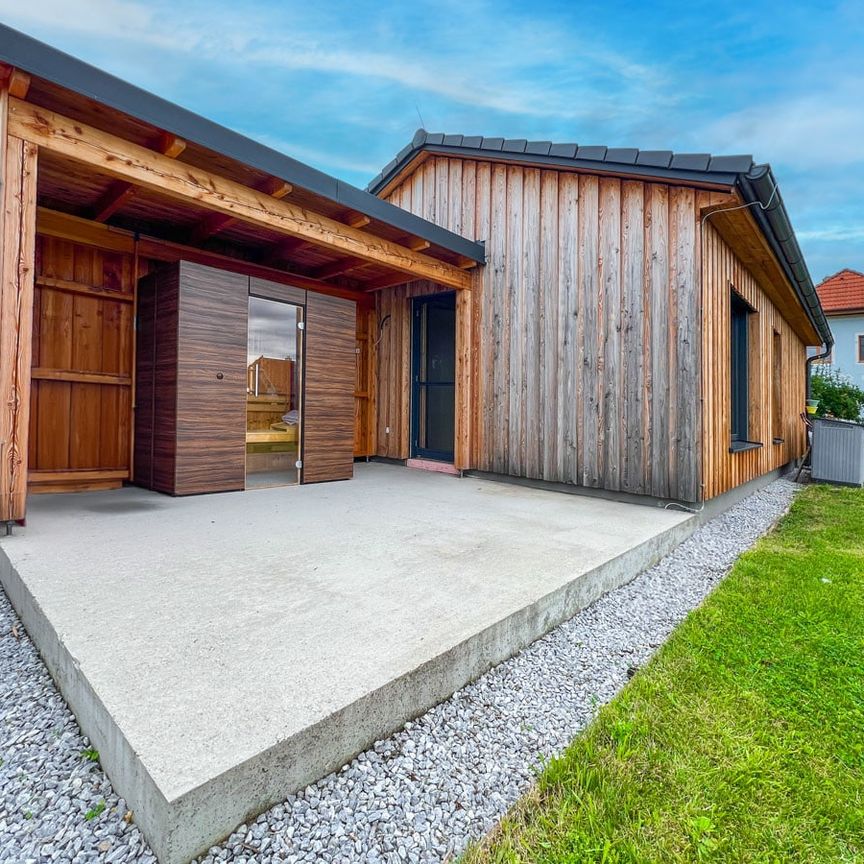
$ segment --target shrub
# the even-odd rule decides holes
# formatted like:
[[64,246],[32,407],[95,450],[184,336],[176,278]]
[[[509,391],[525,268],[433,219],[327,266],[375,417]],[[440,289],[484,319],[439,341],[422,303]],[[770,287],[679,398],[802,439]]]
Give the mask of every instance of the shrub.
[[836,369],[826,368],[813,368],[811,380],[811,398],[819,400],[817,415],[849,420],[860,420],[864,409],[864,390],[854,384],[851,380]]

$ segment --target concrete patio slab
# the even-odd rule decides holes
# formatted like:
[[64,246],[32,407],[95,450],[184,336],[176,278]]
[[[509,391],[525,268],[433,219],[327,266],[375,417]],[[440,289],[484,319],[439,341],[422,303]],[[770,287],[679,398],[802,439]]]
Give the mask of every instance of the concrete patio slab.
[[354,482],[174,499],[132,488],[110,492],[32,498],[28,526],[0,543],[0,579],[116,788],[136,814],[135,819],[163,864],[184,863],[229,833],[236,825],[345,762],[371,742],[389,733],[662,557],[697,526],[694,517],[666,510],[381,465],[359,465]]

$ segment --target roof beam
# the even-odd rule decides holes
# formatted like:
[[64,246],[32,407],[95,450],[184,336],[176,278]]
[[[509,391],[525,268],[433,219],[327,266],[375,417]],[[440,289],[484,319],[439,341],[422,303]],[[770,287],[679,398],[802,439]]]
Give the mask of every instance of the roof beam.
[[[136,194],[137,188],[134,184],[121,181],[117,181],[110,186],[93,207],[90,216],[93,221],[100,222],[105,222],[128,202]],[[185,140],[163,132],[153,148],[169,158],[175,158],[181,154],[186,146]]]
[[320,266],[312,271],[311,277],[318,279],[329,279],[367,265],[368,262],[360,258],[348,256]]
[[0,83],[8,92],[10,96],[21,99],[25,99],[29,90],[31,79],[29,75],[17,68],[0,62]]
[[9,99],[9,131],[46,149],[101,172],[173,200],[233,216],[245,222],[303,240],[344,255],[352,255],[406,274],[408,279],[428,279],[455,289],[470,288],[471,275],[450,264],[413,251],[390,240],[367,233],[305,208],[266,195],[237,182],[187,164],[180,165],[168,157],[77,121],[16,99]]
[[[229,227],[239,221],[236,217],[221,213],[212,213],[205,217],[190,233],[189,243],[198,244]],[[278,178],[271,177],[254,187],[259,191],[278,200],[285,197],[293,191],[292,185]]]
[[[138,235],[137,248],[141,256],[160,261],[187,260],[304,289],[365,303],[369,303],[369,297],[364,292],[315,280],[308,277],[265,266],[261,263],[213,252],[143,235]],[[37,231],[41,234],[119,252],[133,253],[136,247],[136,236],[133,232],[45,208],[40,206],[37,211]]]

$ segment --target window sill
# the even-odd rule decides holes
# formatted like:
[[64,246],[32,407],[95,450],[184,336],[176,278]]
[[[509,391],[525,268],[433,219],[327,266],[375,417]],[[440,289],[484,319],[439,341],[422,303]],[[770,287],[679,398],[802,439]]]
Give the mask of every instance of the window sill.
[[729,453],[740,453],[760,448],[764,445],[760,442],[744,441],[732,441],[729,448]]
[[774,437],[772,441],[773,445],[781,445],[785,443],[785,439],[781,437]]

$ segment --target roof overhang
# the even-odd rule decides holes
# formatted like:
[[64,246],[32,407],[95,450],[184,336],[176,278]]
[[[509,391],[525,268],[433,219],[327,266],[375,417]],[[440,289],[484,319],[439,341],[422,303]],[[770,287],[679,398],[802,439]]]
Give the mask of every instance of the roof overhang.
[[328,175],[264,145],[172,103],[0,23],[0,62],[87,98],[222,156],[269,175],[332,202],[477,263],[486,261],[483,245],[442,228],[343,181]]

